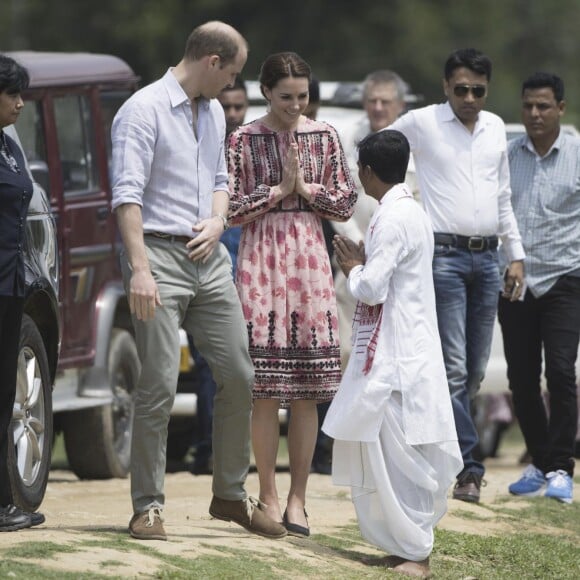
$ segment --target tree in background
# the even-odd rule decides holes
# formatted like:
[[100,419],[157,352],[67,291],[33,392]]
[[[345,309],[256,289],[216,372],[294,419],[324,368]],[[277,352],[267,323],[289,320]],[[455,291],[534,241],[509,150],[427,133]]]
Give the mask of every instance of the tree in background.
[[7,0],[0,23],[0,50],[19,49],[102,52],[115,54],[127,61],[146,83],[162,75],[168,62],[177,62],[182,55],[184,38],[195,25],[210,19],[222,19],[240,29],[249,40],[251,49],[244,77],[257,79],[259,64],[266,54],[281,50],[295,50],[308,59],[321,80],[362,80],[369,70],[384,68],[396,70],[409,82],[415,91],[424,95],[426,104],[442,100],[441,63],[453,49],[471,46],[481,49],[493,59],[494,69],[489,108],[509,121],[519,121],[519,92],[522,79],[539,69],[554,72],[566,80],[568,97],[567,121],[579,123],[580,119],[580,77],[577,73],[578,37],[577,24],[580,20],[580,1],[560,0],[557,4],[525,0],[474,0],[465,3],[454,0],[357,0],[314,0],[282,4],[260,0],[83,0]]

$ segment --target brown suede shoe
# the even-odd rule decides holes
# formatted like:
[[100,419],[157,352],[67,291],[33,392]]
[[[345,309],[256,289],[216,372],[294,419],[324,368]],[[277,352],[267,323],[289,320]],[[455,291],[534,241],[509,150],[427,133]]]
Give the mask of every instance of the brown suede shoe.
[[163,526],[163,519],[161,515],[161,511],[157,508],[151,508],[150,510],[138,514],[134,514],[129,524],[129,529],[130,535],[134,538],[142,540],[167,540],[167,536]]
[[213,495],[209,510],[210,515],[215,518],[225,521],[232,521],[240,525],[250,532],[267,538],[278,539],[287,535],[287,531],[282,524],[271,519],[262,509],[262,504],[254,498],[250,498],[235,501],[220,499]]
[[455,499],[471,503],[479,503],[480,499],[480,489],[482,485],[482,476],[472,472],[468,472],[464,474],[460,474],[455,485],[452,496]]

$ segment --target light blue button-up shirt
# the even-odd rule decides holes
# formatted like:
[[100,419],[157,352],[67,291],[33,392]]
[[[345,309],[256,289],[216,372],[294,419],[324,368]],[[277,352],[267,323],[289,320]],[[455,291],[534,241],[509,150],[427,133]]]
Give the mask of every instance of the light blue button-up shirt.
[[511,179],[512,202],[526,254],[525,263],[525,277],[528,288],[536,298],[546,293],[561,276],[568,274],[580,275],[580,139],[560,132],[559,136],[547,153],[540,158],[527,135],[511,141],[508,148]]
[[141,205],[144,232],[160,232],[193,237],[192,226],[212,215],[213,191],[228,191],[228,182],[224,151],[225,123],[223,109],[217,100],[200,100],[198,104],[197,126],[194,133],[191,102],[170,68],[162,78],[140,90],[124,103],[115,117],[112,128],[113,160],[113,209],[123,204],[131,203]]

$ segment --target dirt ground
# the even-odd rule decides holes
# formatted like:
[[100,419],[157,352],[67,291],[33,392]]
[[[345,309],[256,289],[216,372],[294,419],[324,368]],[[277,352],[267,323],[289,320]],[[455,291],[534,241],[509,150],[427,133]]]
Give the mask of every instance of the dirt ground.
[[[56,470],[51,473],[45,500],[41,509],[46,516],[46,523],[38,528],[0,535],[0,547],[4,549],[30,542],[52,542],[77,547],[78,551],[60,553],[53,559],[39,562],[45,567],[73,572],[90,572],[104,574],[103,562],[116,562],[113,574],[126,577],[151,576],[163,565],[158,558],[149,557],[141,551],[132,551],[86,547],[87,540],[102,541],[104,531],[125,535],[130,517],[129,480],[79,481],[70,471]],[[305,559],[311,564],[317,555],[309,540],[268,540],[250,535],[237,525],[210,519],[208,508],[211,497],[211,476],[193,476],[188,471],[166,475],[166,496],[165,525],[170,541],[141,542],[166,555],[176,555],[191,558],[203,553],[215,553],[221,547],[262,551],[276,549],[298,560]],[[482,491],[482,505],[478,506],[450,499],[448,513],[440,523],[440,527],[456,531],[494,535],[501,534],[501,525],[494,521],[493,513],[485,507],[501,498],[505,501],[508,485],[521,472],[521,466],[517,464],[518,448],[502,454],[500,458],[487,461],[487,485]],[[332,486],[331,477],[313,474],[310,480],[307,506],[313,533],[332,533],[336,528],[356,521],[348,489]],[[282,472],[278,474],[281,498],[288,491],[290,474]],[[258,495],[257,474],[250,473],[246,487],[251,495]],[[468,518],[453,515],[467,510],[477,516],[477,526]],[[370,544],[369,554],[379,554]]]

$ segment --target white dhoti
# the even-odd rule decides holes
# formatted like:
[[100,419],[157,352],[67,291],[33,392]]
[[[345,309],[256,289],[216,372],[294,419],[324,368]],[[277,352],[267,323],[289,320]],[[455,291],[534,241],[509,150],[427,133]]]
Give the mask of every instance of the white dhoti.
[[365,263],[351,269],[348,276],[348,289],[357,302],[353,323],[353,348],[339,388],[327,413],[322,430],[335,439],[333,454],[333,482],[338,485],[349,485],[363,537],[390,555],[416,561],[424,560],[432,552],[434,527],[446,511],[448,489],[464,465],[458,443],[438,329],[432,276],[433,230],[428,218],[412,199],[409,188],[399,183],[386,192],[373,216],[365,237]]
[[462,464],[457,452],[457,441],[416,445],[406,443],[403,428],[402,400],[399,392],[393,392],[385,411],[377,442],[367,442],[335,440],[333,451],[333,483],[340,485],[349,485],[361,532],[364,538],[389,554],[416,561],[422,560],[428,557],[433,547],[433,528],[447,510],[447,492]]

